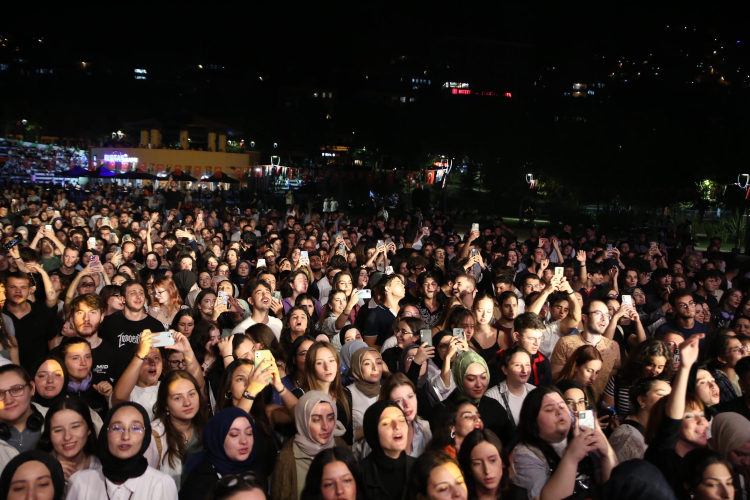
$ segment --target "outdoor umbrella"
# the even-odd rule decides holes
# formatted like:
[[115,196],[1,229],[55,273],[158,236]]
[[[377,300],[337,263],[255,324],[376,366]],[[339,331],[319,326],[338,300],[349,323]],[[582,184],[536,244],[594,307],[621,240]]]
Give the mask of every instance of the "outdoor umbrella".
[[90,171],[79,166],[77,166],[68,171],[56,173],[54,175],[59,178],[72,178],[85,177],[89,177],[91,173]]
[[173,180],[178,181],[188,181],[193,182],[197,180],[196,178],[183,172],[180,172],[180,174],[174,174],[174,172],[171,176]]
[[115,179],[138,180],[155,180],[159,178],[155,175],[149,174],[145,172],[131,171],[121,173],[114,176]]
[[201,182],[225,183],[234,184],[239,184],[239,181],[233,178],[226,175],[222,175],[218,178],[215,174],[205,179],[201,179]]

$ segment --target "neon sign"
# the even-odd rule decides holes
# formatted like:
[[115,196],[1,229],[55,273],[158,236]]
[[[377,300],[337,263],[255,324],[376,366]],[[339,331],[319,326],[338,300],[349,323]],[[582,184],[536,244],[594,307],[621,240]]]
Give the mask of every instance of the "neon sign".
[[103,157],[105,162],[133,163],[137,163],[139,158],[130,157],[126,154],[120,152],[116,152],[111,154],[105,154]]
[[473,92],[472,91],[467,89],[461,89],[453,88],[452,90],[452,94],[456,94],[469,95]]

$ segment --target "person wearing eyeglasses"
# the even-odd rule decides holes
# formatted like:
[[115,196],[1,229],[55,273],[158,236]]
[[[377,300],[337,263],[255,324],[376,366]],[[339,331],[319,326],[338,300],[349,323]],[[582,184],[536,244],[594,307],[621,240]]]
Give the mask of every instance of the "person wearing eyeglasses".
[[707,348],[707,356],[711,373],[714,377],[716,383],[720,390],[720,403],[727,403],[742,395],[742,390],[739,383],[739,378],[735,369],[738,362],[748,355],[748,350],[739,339],[729,333],[714,335],[709,341]]
[[170,328],[173,319],[180,310],[189,306],[184,305],[176,286],[171,277],[164,276],[155,279],[153,286],[154,293],[153,297],[155,302],[149,310],[150,315],[163,323],[165,330]]
[[47,410],[31,402],[35,392],[35,385],[25,368],[11,364],[0,366],[0,471],[4,468],[12,458],[25,451],[33,450],[40,436],[44,420],[43,413]]
[[611,320],[608,309],[605,303],[597,300],[584,303],[581,313],[583,324],[583,331],[575,335],[568,335],[559,339],[556,344],[550,359],[552,367],[552,374],[556,375],[563,370],[567,360],[578,348],[584,345],[592,345],[601,353],[603,362],[602,371],[592,387],[597,402],[603,393],[610,375],[621,367],[620,348],[616,341],[607,338],[604,334]]
[[178,496],[175,481],[168,475],[149,466],[144,454],[152,441],[152,430],[148,415],[143,407],[134,402],[124,402],[115,406],[108,412],[98,437],[99,453],[102,468],[83,470],[72,475],[69,484],[68,498],[74,498],[78,500],[96,500],[118,498],[124,498],[132,500],[149,499],[161,499],[176,500]]
[[199,293],[202,291],[211,289],[212,285],[212,278],[211,274],[207,271],[203,271],[198,274],[198,278],[193,288],[189,291],[185,301],[188,306],[193,307],[195,306],[196,299]]
[[669,303],[672,309],[674,316],[668,319],[660,326],[655,331],[654,336],[659,337],[664,335],[672,331],[678,331],[685,339],[694,334],[701,333],[704,335],[700,340],[701,349],[709,337],[710,333],[709,328],[703,323],[696,321],[696,308],[700,307],[691,292],[686,289],[672,291],[669,296]]

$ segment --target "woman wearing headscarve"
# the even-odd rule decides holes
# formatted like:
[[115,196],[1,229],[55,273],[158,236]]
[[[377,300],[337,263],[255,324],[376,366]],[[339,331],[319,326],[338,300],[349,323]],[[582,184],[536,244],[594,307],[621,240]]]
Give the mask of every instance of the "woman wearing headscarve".
[[328,395],[320,391],[314,390],[308,392],[300,399],[295,408],[295,422],[297,433],[294,438],[288,441],[280,452],[273,475],[271,487],[275,500],[297,500],[300,496],[305,485],[305,480],[312,461],[319,452],[337,446],[346,446],[345,441],[339,437],[345,433],[345,428],[337,419],[337,411],[335,403]]
[[510,442],[511,436],[511,425],[507,413],[499,402],[485,395],[489,381],[489,369],[483,358],[473,351],[465,351],[457,356],[452,369],[452,374],[456,389],[443,401],[435,406],[433,410],[431,425],[434,427],[442,412],[446,411],[451,406],[455,406],[464,401],[469,401],[477,408],[486,428],[493,431],[504,442]]
[[257,451],[255,444],[255,422],[243,409],[230,407],[217,412],[208,422],[203,433],[203,442],[204,452],[189,456],[185,471],[185,480],[182,485],[179,496],[180,500],[202,500],[207,499],[221,477],[253,471],[262,475],[263,464],[256,462]]
[[715,416],[711,424],[711,437],[708,441],[708,447],[727,459],[733,465],[736,476],[734,482],[735,489],[742,494],[737,498],[747,498],[750,491],[750,465],[747,458],[750,454],[750,421],[739,413],[727,412]]
[[351,373],[351,360],[354,353],[361,348],[369,347],[363,340],[355,340],[344,344],[340,352],[341,367],[342,373],[342,382],[345,386],[353,383],[354,379]]
[[47,453],[35,450],[30,450],[22,453],[13,458],[3,470],[0,476],[0,497],[9,500],[26,500],[30,498],[39,499],[62,500],[64,493],[65,483],[62,469],[60,463]]
[[240,260],[237,264],[235,268],[231,273],[231,278],[233,283],[239,287],[239,289],[242,289],[249,278],[252,267],[250,262],[247,260]]
[[71,476],[67,498],[79,500],[100,500],[104,498],[127,498],[131,500],[160,499],[177,499],[177,491],[174,480],[169,476],[149,466],[144,454],[151,441],[151,427],[148,414],[141,405],[131,402],[124,402],[112,407],[104,420],[104,426],[98,436],[99,454],[102,468],[79,471]]
[[380,390],[380,383],[383,370],[383,364],[381,356],[377,349],[370,347],[358,349],[353,355],[351,361],[351,372],[355,382],[345,387],[350,391],[352,400],[352,413],[354,436],[354,440],[358,441],[364,437],[362,426],[364,413],[378,398]]
[[197,287],[191,287],[187,294],[185,301],[188,306],[193,307],[195,306],[198,295],[203,291],[207,290],[211,290],[212,283],[211,280],[212,277],[210,272],[206,271],[201,271],[197,276],[197,280],[195,284]]
[[371,450],[368,456],[360,461],[365,491],[365,499],[370,500],[398,500],[402,498],[407,485],[407,480],[411,467],[416,460],[405,452],[408,436],[408,426],[405,414],[397,404],[389,400],[380,400],[369,407],[364,416],[363,426],[365,438]]

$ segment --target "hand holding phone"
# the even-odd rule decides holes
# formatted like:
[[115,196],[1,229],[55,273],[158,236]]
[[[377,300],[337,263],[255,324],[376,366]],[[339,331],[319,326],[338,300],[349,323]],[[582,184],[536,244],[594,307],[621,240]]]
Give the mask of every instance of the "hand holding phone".
[[591,429],[595,429],[594,415],[592,410],[578,411],[578,423],[579,427],[583,430],[585,428]]
[[266,265],[266,260],[264,259],[258,259],[257,262],[257,266],[255,266],[259,268],[261,267],[265,267]]
[[432,330],[428,328],[429,329],[424,329],[420,330],[420,344],[422,344],[426,343],[430,346],[433,346],[433,343]]
[[473,223],[472,226],[471,230],[472,232],[479,231],[479,224],[477,223]]
[[175,345],[174,334],[172,331],[164,331],[156,334],[152,339],[152,347],[162,347],[171,346]]
[[370,289],[365,289],[361,290],[360,298],[363,299],[371,299],[372,297],[372,293]]

